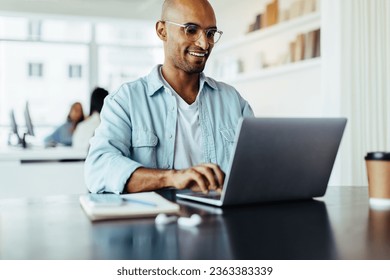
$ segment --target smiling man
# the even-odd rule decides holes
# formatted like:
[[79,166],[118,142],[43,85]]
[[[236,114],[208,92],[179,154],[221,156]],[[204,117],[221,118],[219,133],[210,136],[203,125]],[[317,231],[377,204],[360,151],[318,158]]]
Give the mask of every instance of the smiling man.
[[149,75],[125,84],[106,98],[101,115],[101,123],[90,142],[90,148],[85,165],[85,174],[87,186],[91,192],[109,192],[118,193],[148,191],[169,187],[180,189],[189,188],[204,192],[221,189],[224,181],[224,172],[228,167],[233,145],[236,126],[239,119],[246,116],[253,116],[253,112],[249,105],[234,88],[224,83],[218,82],[204,75],[203,70],[214,46],[222,34],[217,28],[216,19],[213,8],[207,0],[166,0],[163,5],[161,18],[156,24],[156,33],[163,43],[165,56],[163,65],[157,65]]

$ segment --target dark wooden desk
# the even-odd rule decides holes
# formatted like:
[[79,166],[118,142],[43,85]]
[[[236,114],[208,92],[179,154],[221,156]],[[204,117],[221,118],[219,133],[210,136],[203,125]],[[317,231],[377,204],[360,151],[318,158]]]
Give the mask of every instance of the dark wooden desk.
[[7,259],[390,259],[390,211],[376,211],[369,208],[366,187],[331,187],[324,198],[319,200],[239,207],[225,209],[211,208],[212,212],[187,206],[182,207],[182,214],[200,213],[203,218],[202,224],[195,228],[182,228],[174,224],[159,227],[155,225],[154,219],[146,219],[111,221],[91,223],[78,204],[78,196],[62,196],[28,199],[0,200],[0,259]]

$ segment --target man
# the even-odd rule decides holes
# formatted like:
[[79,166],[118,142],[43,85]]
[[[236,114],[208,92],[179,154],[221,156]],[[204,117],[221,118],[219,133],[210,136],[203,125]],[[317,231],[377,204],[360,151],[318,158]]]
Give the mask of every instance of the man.
[[203,69],[214,45],[223,33],[217,29],[215,15],[212,7],[207,0],[166,0],[163,5],[161,19],[156,24],[157,35],[163,41],[165,57],[163,65],[156,66],[149,75],[133,82],[124,84],[121,88],[107,97],[101,115],[101,123],[90,142],[91,146],[85,165],[86,181],[90,192],[111,192],[115,193],[149,191],[167,187],[182,189],[189,188],[206,193],[210,190],[221,190],[224,179],[224,172],[228,167],[233,145],[235,131],[238,120],[244,116],[254,116],[250,106],[233,87],[204,76]]

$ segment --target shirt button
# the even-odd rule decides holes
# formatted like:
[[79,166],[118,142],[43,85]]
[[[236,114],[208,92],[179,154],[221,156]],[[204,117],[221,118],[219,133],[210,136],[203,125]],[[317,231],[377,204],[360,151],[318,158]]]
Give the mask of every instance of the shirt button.
[[174,111],[175,109],[174,105],[172,108],[171,106],[171,111]]
[[171,133],[169,136],[169,139],[172,139],[173,135]]

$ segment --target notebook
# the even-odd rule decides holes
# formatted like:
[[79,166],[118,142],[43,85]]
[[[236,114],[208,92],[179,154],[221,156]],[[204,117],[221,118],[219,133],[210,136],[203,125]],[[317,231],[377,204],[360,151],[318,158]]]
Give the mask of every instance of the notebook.
[[226,173],[223,189],[220,195],[211,192],[212,198],[201,193],[194,193],[187,190],[177,193],[177,197],[218,206],[222,206],[277,201],[306,199],[324,196],[347,120],[344,118],[244,118],[239,121],[233,149],[234,153],[231,159],[230,166]]
[[90,194],[80,195],[79,200],[81,205],[87,215],[92,221],[113,219],[130,218],[135,218],[155,216],[161,213],[172,214],[178,213],[180,209],[179,205],[168,200],[154,192],[143,192],[145,193],[126,194],[122,195],[112,194]]

